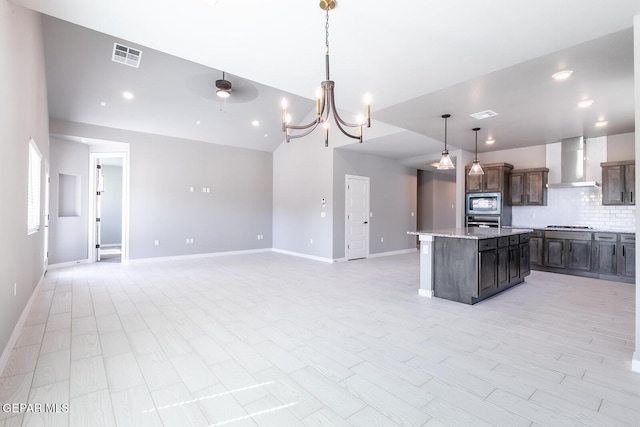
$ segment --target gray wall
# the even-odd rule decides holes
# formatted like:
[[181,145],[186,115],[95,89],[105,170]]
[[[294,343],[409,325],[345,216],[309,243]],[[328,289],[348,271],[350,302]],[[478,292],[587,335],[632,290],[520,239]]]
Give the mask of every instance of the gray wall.
[[[138,259],[272,248],[272,214],[273,210],[272,161],[271,153],[176,138],[56,120],[52,120],[51,129],[52,134],[70,135],[129,144],[130,181],[129,240],[129,260]],[[185,243],[188,238],[194,238],[194,244]],[[210,188],[210,193],[203,193],[202,188]],[[265,236],[260,240],[256,239],[258,234]],[[158,247],[153,243],[159,241]]]
[[[272,154],[264,152],[146,134],[136,134],[130,141],[130,259],[147,258],[268,248],[272,246],[271,226],[272,222]],[[185,244],[189,237],[194,239],[194,244]],[[210,188],[210,193],[203,193],[202,188]],[[256,238],[258,234],[265,236],[261,241]],[[157,246],[153,245],[155,240],[161,243]]]
[[418,186],[417,197],[418,203],[418,218],[417,222],[419,230],[454,228],[456,224],[455,202],[456,198],[456,176],[419,170],[418,173]]
[[[304,138],[280,145],[273,155],[273,231],[274,237],[273,248],[328,259],[333,259],[332,247],[333,235],[332,207],[335,202],[332,189],[332,155],[333,149],[325,148],[322,138],[322,132],[317,132]],[[322,208],[321,198],[326,198],[326,207]],[[326,212],[326,217],[321,217],[322,211]]]
[[[49,244],[50,264],[56,264],[84,260],[88,258],[88,246],[89,182],[89,146],[81,143],[63,140],[51,136],[51,168],[50,211],[50,237]],[[60,190],[59,174],[64,174],[79,177],[80,183],[80,190],[78,196],[80,200],[80,216],[60,216],[59,201]]]
[[[49,158],[48,114],[41,27],[39,15],[13,5],[5,0],[0,0],[0,49],[4,58],[0,62],[0,148],[0,237],[0,326],[0,352],[4,351],[20,316],[44,271],[44,215],[41,215],[41,230],[27,237],[27,199],[28,143],[30,136],[35,140],[45,160]],[[43,161],[41,205],[44,209],[45,170]],[[14,282],[18,292],[14,298]]]
[[122,236],[122,176],[123,170],[122,166],[112,165],[103,165],[102,168],[104,183],[104,191],[101,195],[101,245],[117,245],[121,244]]
[[407,231],[416,230],[417,192],[417,170],[402,165],[393,159],[341,149],[335,149],[334,155],[333,193],[334,203],[333,207],[334,227],[333,258],[343,258],[345,241],[345,175],[355,175],[370,177],[370,210],[373,214],[370,221],[370,254],[382,253],[415,248],[415,237],[407,235]]

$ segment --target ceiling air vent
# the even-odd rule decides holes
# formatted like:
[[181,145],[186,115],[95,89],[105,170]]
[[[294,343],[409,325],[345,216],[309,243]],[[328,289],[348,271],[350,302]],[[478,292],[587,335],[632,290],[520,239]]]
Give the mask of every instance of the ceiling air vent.
[[137,68],[139,67],[142,52],[138,50],[122,45],[118,43],[114,43],[114,46],[112,60],[116,62]]
[[487,118],[494,117],[498,115],[499,114],[491,110],[486,110],[484,111],[479,112],[469,115],[472,117],[478,120],[486,119]]

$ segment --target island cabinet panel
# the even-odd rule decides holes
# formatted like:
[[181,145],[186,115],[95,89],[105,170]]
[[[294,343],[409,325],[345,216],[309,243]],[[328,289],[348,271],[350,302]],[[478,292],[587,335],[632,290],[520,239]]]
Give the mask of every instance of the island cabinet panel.
[[478,248],[478,240],[436,237],[434,243],[434,296],[446,299],[470,304],[479,297],[478,275],[479,277]]
[[[433,288],[434,296],[464,303],[472,304],[489,297],[507,288],[523,281],[525,276],[531,270],[528,264],[528,232],[502,235],[510,232],[501,232],[497,230],[498,237],[474,238],[444,237],[436,236],[434,240],[433,259]],[[523,247],[525,252],[524,257],[520,252]],[[487,231],[489,236],[493,231]],[[527,237],[521,240],[523,234]]]
[[498,287],[503,287],[508,285],[511,279],[510,276],[510,257],[509,238],[505,236],[506,237],[499,237],[498,240]]
[[526,276],[530,274],[531,269],[530,266],[531,262],[530,251],[530,235],[520,235],[520,240],[518,248],[519,257],[518,270],[518,279],[523,280]]
[[593,265],[594,271],[600,274],[613,275],[617,274],[617,255],[616,255],[618,243],[617,242],[617,234],[613,233],[594,233],[593,258]]
[[485,250],[478,253],[479,263],[479,278],[478,285],[479,287],[478,296],[482,296],[493,293],[498,289],[498,255],[496,249],[491,249],[489,250]]
[[635,246],[635,234],[620,234],[620,242],[621,250],[618,251],[620,264],[621,268],[619,274],[624,277],[635,278],[636,265],[635,260],[635,255],[636,251]]

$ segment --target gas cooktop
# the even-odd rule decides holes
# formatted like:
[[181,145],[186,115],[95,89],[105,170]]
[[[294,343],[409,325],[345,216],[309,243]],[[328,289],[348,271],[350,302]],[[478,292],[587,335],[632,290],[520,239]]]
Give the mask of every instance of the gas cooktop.
[[593,229],[593,227],[588,226],[572,225],[574,226],[562,225],[549,225],[545,228],[554,228],[567,229],[571,229],[584,230]]

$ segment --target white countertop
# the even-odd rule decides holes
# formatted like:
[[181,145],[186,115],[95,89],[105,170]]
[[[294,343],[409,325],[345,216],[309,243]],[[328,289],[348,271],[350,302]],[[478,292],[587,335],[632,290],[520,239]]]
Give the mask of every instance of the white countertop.
[[470,239],[483,239],[501,237],[529,233],[533,231],[532,229],[510,228],[493,228],[471,227],[469,228],[455,228],[435,230],[422,230],[406,233],[412,235],[427,235],[437,237],[459,238]]

